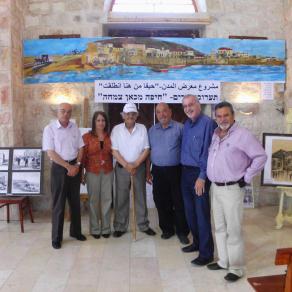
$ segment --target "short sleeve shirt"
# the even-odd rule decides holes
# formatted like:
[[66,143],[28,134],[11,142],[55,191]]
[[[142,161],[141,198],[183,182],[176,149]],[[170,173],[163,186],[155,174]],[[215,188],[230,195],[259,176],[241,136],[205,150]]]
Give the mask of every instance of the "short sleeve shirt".
[[111,134],[112,148],[114,150],[118,150],[119,152],[128,163],[133,163],[140,155],[144,150],[149,148],[148,136],[146,128],[143,124],[136,123],[132,132],[132,133],[129,132],[124,123],[123,123],[114,127]]
[[51,123],[45,127],[43,134],[43,151],[51,150],[55,151],[62,159],[67,160],[72,160],[76,158],[78,153],[79,149],[83,147],[84,143],[79,129],[75,123],[69,122],[68,126],[65,128],[61,125],[58,120]]

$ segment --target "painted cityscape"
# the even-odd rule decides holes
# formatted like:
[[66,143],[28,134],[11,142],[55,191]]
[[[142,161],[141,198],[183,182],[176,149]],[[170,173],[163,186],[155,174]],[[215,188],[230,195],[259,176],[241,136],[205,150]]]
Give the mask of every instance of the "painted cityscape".
[[133,79],[140,80],[215,80],[229,82],[262,81],[285,82],[285,42],[281,40],[250,40],[216,39],[163,38],[146,38],[125,37],[121,38],[112,38],[28,40],[24,40],[24,58],[23,56],[24,83],[85,82],[108,79],[113,80]]

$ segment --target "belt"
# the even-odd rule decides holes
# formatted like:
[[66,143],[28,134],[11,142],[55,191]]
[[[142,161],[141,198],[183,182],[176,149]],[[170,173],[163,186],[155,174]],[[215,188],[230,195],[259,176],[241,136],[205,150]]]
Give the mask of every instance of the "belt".
[[64,160],[71,165],[72,165],[76,164],[77,160],[77,158],[76,158],[72,160]]
[[117,167],[122,168],[124,167],[118,162],[116,163]]
[[200,168],[196,166],[182,165],[183,168],[192,170],[197,169],[198,169]]
[[238,184],[238,181],[234,182],[236,181],[232,181],[230,182],[222,182],[224,183],[218,182],[213,182],[218,186],[226,186]]

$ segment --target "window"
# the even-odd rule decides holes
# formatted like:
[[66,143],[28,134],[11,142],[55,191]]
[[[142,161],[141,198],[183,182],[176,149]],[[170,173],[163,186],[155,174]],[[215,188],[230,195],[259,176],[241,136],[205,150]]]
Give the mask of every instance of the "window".
[[116,0],[112,2],[112,12],[123,13],[155,13],[153,14],[160,13],[158,14],[167,13],[174,13],[193,14],[198,12],[198,8],[197,1],[191,0],[138,0],[140,1],[134,0]]

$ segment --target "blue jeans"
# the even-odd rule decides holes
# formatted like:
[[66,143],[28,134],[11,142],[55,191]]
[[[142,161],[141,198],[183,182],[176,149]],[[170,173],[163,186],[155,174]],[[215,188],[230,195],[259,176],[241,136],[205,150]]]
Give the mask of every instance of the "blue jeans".
[[186,218],[193,237],[193,244],[199,247],[199,257],[205,259],[213,259],[214,247],[211,229],[210,209],[209,192],[210,186],[210,182],[206,179],[205,186],[205,191],[202,196],[198,196],[195,192],[194,185],[195,187],[195,182],[199,176],[200,170],[198,167],[194,167],[182,166],[182,171],[181,186],[185,209]]

